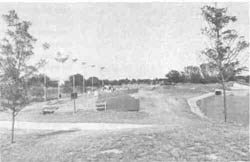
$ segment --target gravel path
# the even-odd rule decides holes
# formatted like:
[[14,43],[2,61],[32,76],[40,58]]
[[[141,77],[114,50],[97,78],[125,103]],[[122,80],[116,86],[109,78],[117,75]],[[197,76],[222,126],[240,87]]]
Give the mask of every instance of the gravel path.
[[190,98],[189,100],[188,98],[188,103],[190,107],[190,110],[194,113],[203,118],[207,118],[201,111],[198,105],[197,104],[198,101],[203,99],[214,95],[214,93],[206,93],[208,94],[204,94],[200,96]]

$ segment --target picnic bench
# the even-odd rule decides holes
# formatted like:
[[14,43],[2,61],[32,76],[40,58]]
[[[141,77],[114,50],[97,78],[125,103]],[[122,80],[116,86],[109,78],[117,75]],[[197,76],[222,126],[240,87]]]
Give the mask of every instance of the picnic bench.
[[45,106],[42,110],[42,114],[44,115],[48,114],[52,114],[60,107],[56,106]]
[[96,104],[96,109],[100,111],[102,110],[106,110],[106,101],[97,101]]

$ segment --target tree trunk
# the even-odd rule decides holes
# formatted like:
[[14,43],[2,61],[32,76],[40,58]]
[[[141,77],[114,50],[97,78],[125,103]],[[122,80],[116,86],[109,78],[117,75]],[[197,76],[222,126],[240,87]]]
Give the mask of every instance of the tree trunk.
[[226,98],[226,94],[225,83],[223,79],[222,81],[221,85],[222,83],[223,93],[223,98],[224,112],[223,110],[224,114],[224,122],[227,122],[227,107]]
[[14,143],[14,132],[15,118],[15,112],[13,109],[12,114],[12,122],[11,135],[11,143]]

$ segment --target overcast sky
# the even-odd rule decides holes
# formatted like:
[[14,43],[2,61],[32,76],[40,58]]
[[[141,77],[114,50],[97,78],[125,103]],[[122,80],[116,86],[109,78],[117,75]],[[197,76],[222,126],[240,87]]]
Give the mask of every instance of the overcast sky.
[[[155,3],[69,3],[61,4],[45,3],[5,3],[0,4],[0,15],[5,14],[10,10],[15,9],[21,19],[31,21],[32,25],[30,31],[34,37],[38,39],[35,45],[35,60],[45,57],[50,60],[45,70],[50,77],[57,78],[61,76],[68,77],[69,74],[78,73],[84,73],[86,77],[93,75],[100,77],[116,79],[123,78],[148,78],[163,77],[171,69],[183,70],[183,67],[189,65],[197,65],[201,63],[198,54],[205,46],[205,37],[201,35],[201,28],[204,22],[201,16],[201,8],[205,3]],[[249,23],[248,3],[235,3],[219,3],[218,6],[228,7],[229,14],[237,16],[238,20],[233,27],[237,29],[240,35],[245,36],[248,41]],[[66,55],[70,55],[70,60],[64,65],[62,71],[59,66],[53,59],[58,51]],[[0,38],[2,38],[6,29],[6,25],[1,18],[0,23]],[[51,48],[44,53],[41,44],[45,42],[50,43]],[[78,58],[79,62],[73,65],[71,58]],[[101,73],[99,67],[106,66],[106,69]],[[86,66],[81,66],[80,62],[87,62]],[[88,66],[93,64],[97,66],[94,69]]]

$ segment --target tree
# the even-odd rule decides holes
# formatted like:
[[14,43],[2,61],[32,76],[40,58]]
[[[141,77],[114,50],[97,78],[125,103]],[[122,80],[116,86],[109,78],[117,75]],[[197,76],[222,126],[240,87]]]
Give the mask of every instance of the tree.
[[192,83],[200,83],[202,82],[202,78],[200,70],[201,69],[197,66],[187,66],[184,68],[186,80]]
[[7,15],[3,15],[3,18],[7,24],[8,28],[6,33],[6,37],[1,40],[0,47],[0,55],[1,93],[1,104],[4,109],[11,111],[12,115],[12,120],[11,143],[15,142],[14,141],[14,132],[15,118],[18,113],[30,102],[27,95],[27,78],[31,75],[37,70],[35,66],[28,65],[28,61],[34,53],[33,52],[33,45],[36,40],[28,31],[31,25],[30,21],[24,21],[20,20],[17,14],[14,10],[10,10]]
[[[71,87],[74,87],[75,86],[77,90],[77,86],[79,90],[79,87],[82,91],[84,84],[83,83],[84,79],[82,75],[80,74],[74,74],[76,75],[71,75],[69,78],[71,85]],[[75,85],[74,83],[75,81]],[[73,91],[73,88],[72,89]]]
[[[27,79],[27,83],[26,83],[28,90],[28,94],[29,98],[33,97],[32,98],[37,100],[38,98],[40,102],[41,101],[40,98],[41,100],[44,96],[44,76],[42,74],[36,75],[36,74],[31,77]],[[47,80],[49,79],[46,75]]]
[[94,77],[89,77],[86,81],[86,86],[89,86],[94,87],[92,86],[100,87],[101,83],[101,82],[98,77],[92,76]]
[[220,8],[216,6],[207,6],[201,7],[203,19],[204,17],[207,26],[202,29],[202,33],[208,37],[209,43],[208,47],[201,52],[207,58],[209,62],[213,63],[219,74],[218,79],[222,86],[223,91],[224,113],[224,121],[227,122],[227,112],[225,82],[230,78],[229,72],[233,75],[239,73],[247,67],[242,66],[238,60],[239,56],[249,45],[244,39],[244,37],[238,35],[237,31],[233,29],[229,29],[228,26],[229,24],[237,21],[237,17],[227,15],[227,8]]
[[202,75],[203,78],[206,83],[210,83],[217,82],[217,78],[218,72],[213,63],[204,63],[200,65],[200,68]]
[[167,74],[166,75],[166,79],[167,77],[168,81],[176,83],[181,82],[185,81],[184,80],[184,76],[178,71],[176,70],[172,70]]

